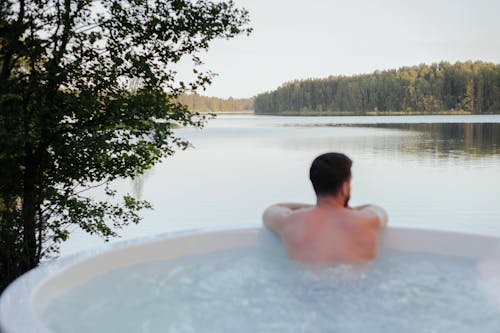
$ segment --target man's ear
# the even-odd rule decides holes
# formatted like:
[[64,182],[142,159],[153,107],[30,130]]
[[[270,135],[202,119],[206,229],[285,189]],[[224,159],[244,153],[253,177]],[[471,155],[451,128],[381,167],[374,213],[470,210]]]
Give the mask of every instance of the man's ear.
[[346,181],[342,183],[341,192],[342,195],[347,196],[349,193],[349,185],[350,187],[349,181]]

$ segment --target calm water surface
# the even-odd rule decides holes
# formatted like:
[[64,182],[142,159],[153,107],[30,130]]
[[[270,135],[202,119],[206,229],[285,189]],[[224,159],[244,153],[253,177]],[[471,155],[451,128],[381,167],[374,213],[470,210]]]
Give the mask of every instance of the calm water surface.
[[[195,147],[178,153],[137,179],[117,182],[115,187],[121,192],[129,192],[152,203],[154,210],[143,213],[144,221],[121,231],[122,239],[152,235],[165,232],[205,227],[251,225],[261,225],[261,212],[268,204],[286,201],[314,203],[315,197],[308,179],[308,171],[312,159],[322,153],[330,151],[344,152],[354,160],[351,204],[376,203],[386,208],[390,216],[389,224],[500,235],[500,115],[486,116],[322,117],[221,116],[209,122],[205,129],[178,129],[178,135],[189,140]],[[102,244],[101,240],[89,237],[78,231],[63,245],[61,254],[65,255]]]

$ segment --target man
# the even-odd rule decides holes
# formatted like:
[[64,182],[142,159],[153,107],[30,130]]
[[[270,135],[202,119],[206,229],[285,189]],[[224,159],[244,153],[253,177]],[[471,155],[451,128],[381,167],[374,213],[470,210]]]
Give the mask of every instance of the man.
[[378,230],[387,223],[387,213],[381,208],[374,205],[365,205],[353,208],[349,207],[351,172],[352,161],[345,155],[340,153],[327,153],[317,157],[313,162],[310,169],[310,178],[317,197],[316,205],[284,203],[273,205],[266,209],[263,214],[263,221],[266,226],[281,236],[289,257],[294,260],[311,263],[315,262],[322,263],[356,262],[370,260],[376,257]]

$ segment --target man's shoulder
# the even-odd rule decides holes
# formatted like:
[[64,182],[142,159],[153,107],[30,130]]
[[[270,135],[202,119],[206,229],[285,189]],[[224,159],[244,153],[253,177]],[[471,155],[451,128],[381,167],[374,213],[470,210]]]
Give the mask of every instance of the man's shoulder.
[[291,226],[297,224],[293,222],[296,222],[307,219],[305,217],[311,209],[310,207],[304,208],[295,209],[293,210],[285,206],[277,204],[269,207],[264,211],[263,216],[263,220],[265,225],[271,229],[281,234],[285,228],[286,230]]
[[387,223],[387,213],[381,208],[377,206],[372,205],[368,205],[360,209],[351,209],[350,212],[351,216],[363,225],[371,227],[379,228]]

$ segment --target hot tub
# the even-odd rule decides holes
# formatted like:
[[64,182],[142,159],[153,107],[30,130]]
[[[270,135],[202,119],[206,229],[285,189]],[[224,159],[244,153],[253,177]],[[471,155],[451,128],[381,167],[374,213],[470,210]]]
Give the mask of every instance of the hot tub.
[[[172,260],[187,255],[204,254],[222,250],[275,246],[279,246],[279,242],[275,236],[266,229],[251,227],[246,228],[215,230],[200,230],[167,234],[146,239],[135,240],[112,244],[104,248],[80,254],[45,264],[29,272],[18,279],[7,288],[0,300],[0,331],[4,333],[37,332],[51,332],[44,323],[41,317],[48,304],[69,290],[82,284],[96,276],[102,275],[116,270],[143,263]],[[500,237],[445,231],[397,227],[390,227],[380,233],[380,250],[388,249],[416,253],[426,253],[472,259],[477,262],[478,272],[494,302],[500,299]]]

